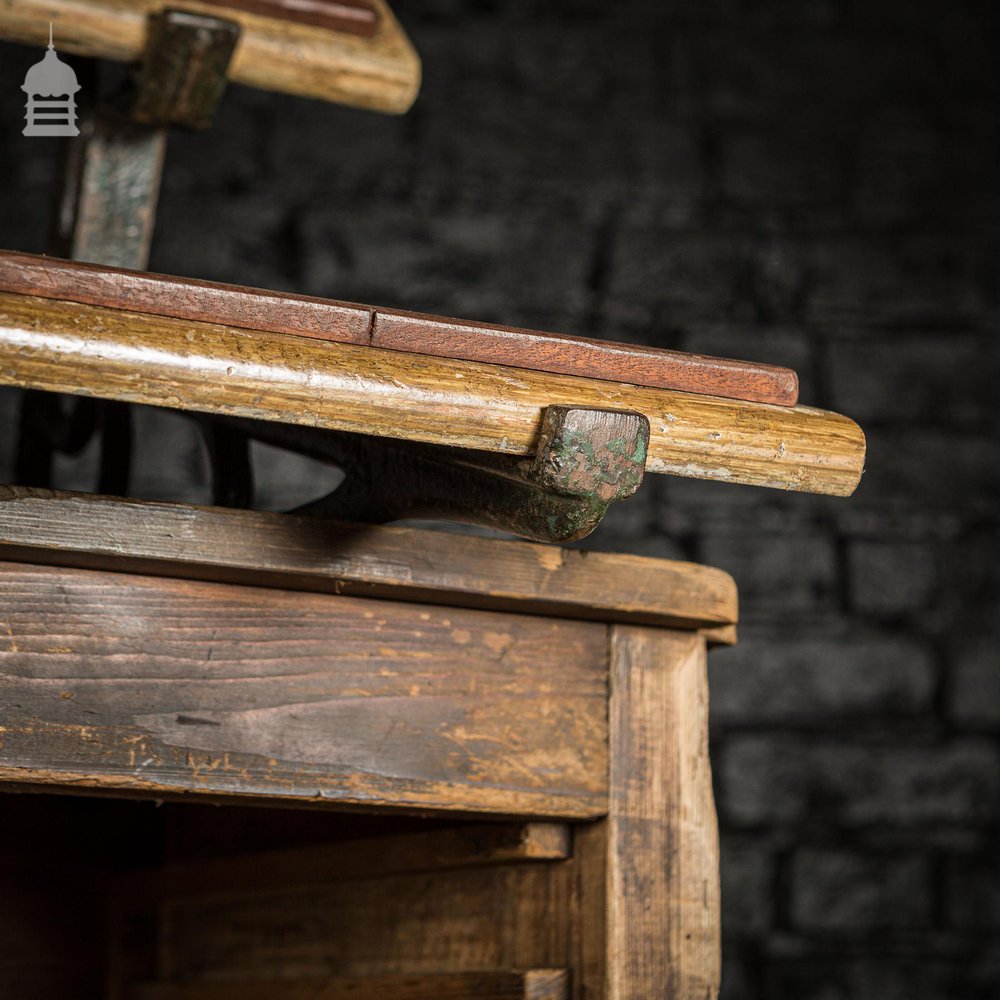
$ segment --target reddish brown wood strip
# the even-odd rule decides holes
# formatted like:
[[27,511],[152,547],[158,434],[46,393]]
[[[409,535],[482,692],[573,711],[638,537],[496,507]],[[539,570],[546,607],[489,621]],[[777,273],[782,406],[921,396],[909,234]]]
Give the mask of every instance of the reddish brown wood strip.
[[796,372],[786,368],[646,347],[391,310],[375,310],[367,306],[177,277],[150,274],[18,253],[0,252],[0,291],[136,311],[164,317],[208,322],[263,332],[282,333],[342,343],[363,344],[406,353],[507,366],[785,406],[795,405],[799,394]]
[[371,344],[377,347],[427,355],[512,366],[554,373],[574,375],[785,406],[795,405],[799,395],[797,373],[786,368],[635,345],[388,310],[377,311]]
[[254,14],[368,37],[374,35],[378,26],[378,12],[364,0],[202,0],[216,6],[245,11]]
[[167,276],[27,254],[0,251],[0,290],[151,314],[164,317],[208,322],[235,327],[319,338],[330,341],[365,345],[369,342],[373,315],[369,307],[310,297],[173,276]]

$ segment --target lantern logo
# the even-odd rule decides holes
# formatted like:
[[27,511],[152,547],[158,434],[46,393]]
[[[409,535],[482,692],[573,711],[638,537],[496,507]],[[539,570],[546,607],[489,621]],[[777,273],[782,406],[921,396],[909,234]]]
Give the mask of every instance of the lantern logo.
[[54,49],[52,38],[52,26],[50,22],[49,43],[44,58],[29,69],[21,89],[27,94],[25,136],[71,137],[79,135],[79,129],[76,124],[76,113],[75,94],[81,89],[75,73],[71,67],[60,60]]

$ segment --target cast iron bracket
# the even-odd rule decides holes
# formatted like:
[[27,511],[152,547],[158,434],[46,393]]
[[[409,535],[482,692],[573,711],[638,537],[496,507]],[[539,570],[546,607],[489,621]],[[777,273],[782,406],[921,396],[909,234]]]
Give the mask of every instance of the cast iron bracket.
[[[588,536],[602,520],[610,504],[634,494],[643,478],[650,429],[645,415],[634,412],[550,405],[544,412],[535,454],[527,458],[266,422],[222,419],[232,430],[240,429],[247,436],[343,468],[347,479],[334,492],[294,511],[309,516],[374,523],[405,519],[443,519],[493,528],[542,542],[565,542]],[[242,493],[240,485],[227,480],[227,467],[213,463],[214,491],[217,497]]]

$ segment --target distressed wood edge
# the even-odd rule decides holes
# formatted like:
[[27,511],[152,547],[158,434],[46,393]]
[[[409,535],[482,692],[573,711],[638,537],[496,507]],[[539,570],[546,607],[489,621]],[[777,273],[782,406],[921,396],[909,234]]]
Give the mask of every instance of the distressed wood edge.
[[[710,567],[638,556],[562,549],[537,543],[489,539],[403,527],[321,522],[289,515],[0,486],[0,558],[12,561],[153,575],[460,606],[483,610],[516,611],[574,619],[615,621],[683,628],[727,629],[739,619],[736,583],[726,572]],[[299,532],[298,565],[266,565],[265,554]],[[512,560],[533,584],[516,591]],[[223,543],[228,536],[242,541],[238,554]],[[715,642],[735,638],[720,631]]]
[[[3,766],[0,770],[0,792],[23,792],[37,794],[67,794],[162,801],[273,806],[285,808],[334,808],[338,810],[390,814],[472,819],[488,816],[501,820],[529,819],[567,821],[598,819],[606,814],[606,796],[598,793],[563,795],[545,792],[504,791],[502,803],[487,808],[479,795],[449,802],[429,794],[433,789],[395,795],[391,798],[368,795],[341,794],[336,790],[297,794],[272,788],[250,790],[218,787],[207,789],[182,787],[123,774],[97,775],[92,772],[31,767]],[[441,784],[442,789],[454,786]]]
[[716,1000],[721,974],[721,920],[718,824],[713,796],[708,744],[708,690],[706,644],[700,635],[618,625],[610,628],[609,703],[609,812],[606,822],[607,1000],[624,1000],[663,992],[681,1000]]

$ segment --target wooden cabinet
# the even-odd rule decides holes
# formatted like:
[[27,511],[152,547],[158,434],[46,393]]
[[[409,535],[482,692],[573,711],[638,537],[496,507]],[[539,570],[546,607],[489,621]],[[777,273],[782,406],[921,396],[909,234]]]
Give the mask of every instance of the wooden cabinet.
[[[5,856],[0,926],[27,918],[15,945],[0,943],[0,962],[26,997],[66,997],[65,968],[46,953],[62,940],[80,944],[78,996],[144,1000],[259,998],[703,998],[715,995],[719,967],[717,833],[707,748],[706,649],[710,642],[732,641],[737,599],[729,577],[705,567],[403,528],[333,525],[285,516],[7,489],[0,498],[0,755]],[[164,801],[164,808],[118,801],[70,802],[65,794]]]

